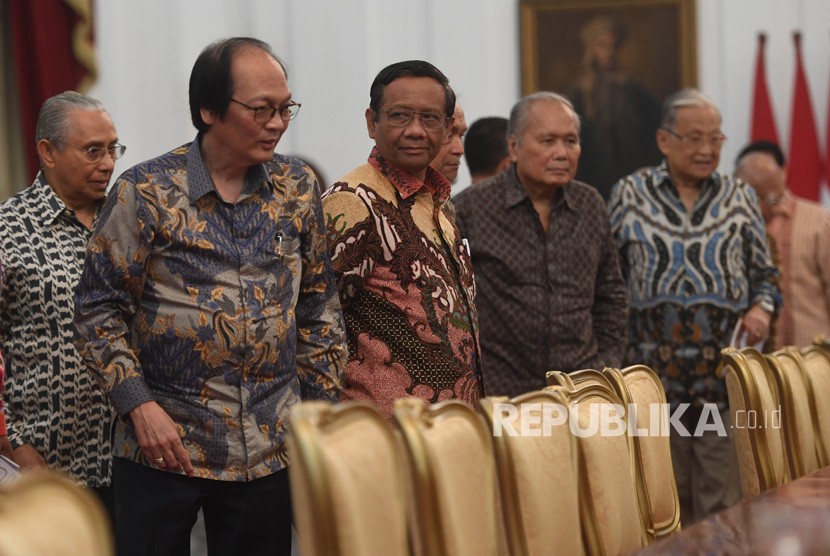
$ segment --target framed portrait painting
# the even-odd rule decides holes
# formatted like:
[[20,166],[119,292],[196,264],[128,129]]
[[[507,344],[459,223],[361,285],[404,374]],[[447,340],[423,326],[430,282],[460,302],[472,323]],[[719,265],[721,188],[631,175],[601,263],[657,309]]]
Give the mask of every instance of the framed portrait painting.
[[577,178],[594,186],[607,198],[611,185],[619,179],[641,167],[658,163],[661,156],[656,146],[655,133],[659,123],[660,105],[667,96],[681,88],[696,86],[695,0],[520,0],[522,74],[523,94],[544,90],[561,93],[570,99],[580,116],[582,152]]

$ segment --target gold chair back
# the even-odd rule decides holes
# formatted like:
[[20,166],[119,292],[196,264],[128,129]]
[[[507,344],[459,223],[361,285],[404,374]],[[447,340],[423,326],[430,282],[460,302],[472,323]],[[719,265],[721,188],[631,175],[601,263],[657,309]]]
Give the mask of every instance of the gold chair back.
[[0,488],[0,556],[109,556],[114,554],[114,547],[109,520],[97,498],[90,492],[74,483],[70,479],[51,471],[38,470],[25,473],[17,480]]
[[786,451],[789,455],[790,477],[795,479],[820,468],[813,419],[815,412],[813,397],[804,367],[804,361],[798,349],[790,346],[766,356],[781,396],[782,419],[786,444]]
[[404,483],[395,438],[391,425],[373,408],[357,402],[334,404],[323,402],[303,402],[292,407],[288,450],[292,460],[290,479],[296,526],[303,556],[408,555],[409,551]]
[[764,422],[771,425],[780,406],[780,398],[775,381],[767,361],[761,353],[751,348],[740,349],[726,348],[721,352],[724,364],[724,373],[732,420],[733,431],[740,471],[743,494],[746,499],[757,495],[761,492],[785,483],[789,481],[789,465],[786,454],[784,440],[780,426],[764,426]]
[[824,347],[817,345],[805,348],[802,352],[804,363],[804,370],[808,380],[809,391],[813,401],[811,408],[813,412],[812,417],[819,462],[822,467],[830,465],[830,404],[824,396],[825,393],[830,392],[830,347]]
[[411,474],[415,513],[413,523],[416,552],[425,556],[483,556],[498,554],[501,540],[495,463],[490,433],[482,417],[462,402],[451,400],[428,406],[419,398],[402,398],[393,403],[393,418],[400,431]]
[[[612,555],[628,553],[644,546],[647,542],[647,535],[638,500],[633,452],[624,424],[627,418],[622,401],[610,388],[598,383],[587,383],[566,393],[571,409],[571,419],[577,420],[572,429],[577,437],[579,462],[580,494],[587,553]],[[623,422],[621,430],[615,425],[605,430],[602,425],[603,419],[609,417],[614,418],[616,423]],[[558,387],[547,387],[546,391]]]
[[[502,397],[481,399],[480,405],[492,432],[505,522],[510,552],[514,556],[553,555],[557,554],[577,556],[584,553],[580,514],[578,461],[576,440],[569,430],[567,397],[560,391],[531,392],[512,399]],[[512,429],[501,426],[509,417]],[[553,421],[561,421],[553,427]]]
[[603,369],[603,374],[609,379],[615,391],[627,408],[636,407],[636,414],[629,417],[629,426],[636,426],[637,432],[632,438],[636,464],[638,496],[641,511],[646,521],[647,532],[653,540],[680,531],[680,506],[677,488],[674,476],[669,435],[669,416],[665,393],[661,380],[648,366],[636,365],[621,370],[609,368]]

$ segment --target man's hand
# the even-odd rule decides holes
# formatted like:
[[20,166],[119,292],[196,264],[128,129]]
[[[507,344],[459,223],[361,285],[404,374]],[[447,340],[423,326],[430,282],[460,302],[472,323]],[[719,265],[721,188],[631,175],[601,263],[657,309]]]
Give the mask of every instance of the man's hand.
[[753,345],[766,339],[769,334],[769,328],[771,320],[771,315],[765,311],[758,305],[755,305],[747,311],[742,320],[742,328],[747,334],[747,344]]
[[0,455],[4,456],[10,459],[14,460],[13,450],[7,435],[2,435],[4,436],[0,436]]
[[46,462],[39,452],[30,444],[24,444],[13,451],[13,461],[20,466],[21,470],[29,470],[44,467],[46,467]]
[[194,476],[194,470],[187,451],[184,449],[178,427],[164,410],[155,401],[142,403],[128,413],[135,428],[139,445],[146,458],[155,465],[162,469],[177,471],[183,470],[188,476]]

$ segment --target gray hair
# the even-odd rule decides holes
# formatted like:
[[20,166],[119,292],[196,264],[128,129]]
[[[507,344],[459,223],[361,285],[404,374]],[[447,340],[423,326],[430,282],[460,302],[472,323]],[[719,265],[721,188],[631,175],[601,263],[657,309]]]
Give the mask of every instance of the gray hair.
[[73,111],[107,111],[103,103],[96,99],[74,91],[65,91],[46,100],[41,107],[37,120],[35,140],[36,144],[42,139],[46,139],[56,144],[65,144],[69,132],[69,121],[68,114]]
[[662,112],[661,127],[667,129],[672,129],[675,123],[678,109],[689,107],[699,107],[703,108],[710,107],[714,108],[717,112],[720,119],[721,117],[720,111],[712,99],[698,90],[693,88],[687,88],[671,94],[664,102],[662,106]]
[[544,101],[558,103],[571,113],[576,124],[577,132],[581,132],[581,125],[579,117],[570,101],[564,96],[560,94],[548,91],[540,91],[521,98],[512,108],[510,114],[507,131],[508,136],[514,135],[519,143],[528,123],[530,109],[535,103]]

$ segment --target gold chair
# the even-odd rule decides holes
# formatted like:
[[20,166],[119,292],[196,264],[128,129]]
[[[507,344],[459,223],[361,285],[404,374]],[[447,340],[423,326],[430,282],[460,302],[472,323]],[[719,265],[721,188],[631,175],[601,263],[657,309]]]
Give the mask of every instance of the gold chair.
[[[621,554],[630,552],[647,545],[647,535],[638,500],[634,464],[634,458],[629,439],[623,423],[622,430],[603,430],[601,416],[613,416],[625,423],[627,417],[621,400],[610,388],[598,383],[586,383],[566,393],[571,409],[572,429],[577,437],[580,481],[580,502],[588,554]],[[545,391],[562,388],[548,386]]]
[[[505,523],[511,554],[515,556],[559,554],[576,556],[584,553],[580,514],[577,445],[568,425],[568,400],[562,391],[537,391],[521,395],[511,400],[506,397],[484,398],[479,402],[491,429],[495,453]],[[546,419],[553,421],[554,417],[564,416],[564,421],[556,426],[550,426]],[[511,420],[512,431],[500,426],[509,416]],[[530,434],[522,435],[523,426],[529,429]],[[533,436],[531,430],[541,433]]]
[[813,421],[816,410],[814,406],[814,397],[804,367],[804,361],[798,349],[790,346],[766,356],[781,396],[782,419],[789,463],[790,478],[795,479],[820,468]]
[[109,521],[98,500],[92,493],[63,476],[48,470],[38,470],[25,473],[17,480],[0,488],[0,556],[109,556],[115,553]]
[[393,403],[393,419],[400,431],[411,474],[415,514],[412,520],[416,553],[428,556],[483,556],[497,554],[503,540],[500,536],[496,472],[491,437],[483,418],[467,405],[453,399],[429,407],[419,398],[402,398]]
[[733,431],[740,471],[743,494],[746,499],[757,495],[761,492],[785,483],[789,481],[789,467],[784,441],[780,427],[772,426],[775,413],[780,407],[780,398],[772,372],[765,357],[755,349],[745,348],[741,350],[726,347],[721,353],[725,367],[724,373],[732,420]]
[[373,408],[357,402],[334,404],[323,402],[303,402],[292,407],[288,449],[292,461],[289,475],[297,530],[303,555],[312,556],[409,555],[405,492],[395,437],[391,425]]
[[674,476],[669,435],[668,408],[664,389],[660,378],[648,366],[636,365],[621,369],[604,368],[603,373],[610,381],[615,391],[627,408],[636,407],[636,415],[628,420],[629,424],[645,434],[632,435],[636,466],[638,495],[641,512],[645,519],[647,532],[653,540],[680,531],[680,506],[677,488]]
[[830,464],[830,405],[822,394],[830,392],[830,349],[816,345],[802,350],[802,355],[804,362],[804,370],[807,377],[813,403],[811,407],[816,442],[819,459],[819,465],[823,467]]

